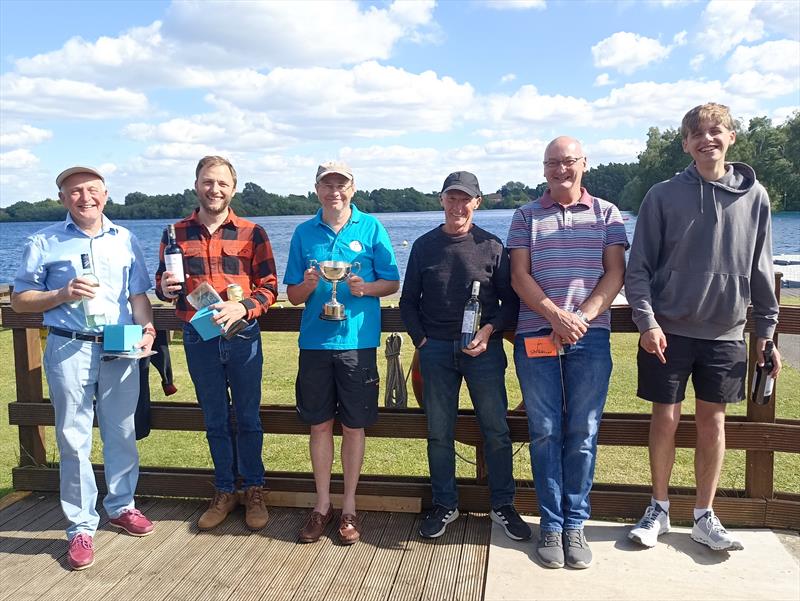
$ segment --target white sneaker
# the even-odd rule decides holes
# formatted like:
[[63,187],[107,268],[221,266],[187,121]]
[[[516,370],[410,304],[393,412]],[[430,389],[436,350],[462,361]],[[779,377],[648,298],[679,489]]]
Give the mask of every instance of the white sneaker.
[[663,510],[660,505],[648,505],[643,516],[636,525],[628,534],[628,538],[648,548],[656,546],[658,536],[670,531],[670,522],[668,513]]
[[709,547],[714,550],[743,550],[743,544],[724,528],[715,514],[709,511],[696,520],[693,526],[691,534],[691,538],[696,541]]

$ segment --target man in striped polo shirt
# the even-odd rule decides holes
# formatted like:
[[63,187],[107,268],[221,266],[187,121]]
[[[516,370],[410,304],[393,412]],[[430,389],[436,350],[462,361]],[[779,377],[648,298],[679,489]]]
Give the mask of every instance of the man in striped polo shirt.
[[511,260],[512,284],[521,301],[515,344],[515,365],[529,421],[531,459],[541,519],[537,553],[544,566],[557,569],[566,563],[573,568],[588,568],[593,557],[583,534],[583,522],[590,517],[589,494],[593,480],[599,423],[605,402],[611,370],[609,306],[621,288],[625,271],[624,253],[628,243],[622,218],[615,205],[591,195],[580,185],[587,161],[579,141],[559,136],[546,147],[543,172],[549,186],[544,195],[515,211],[507,241]]
[[[195,312],[172,273],[166,270],[164,255],[167,238],[162,237],[159,265],[156,276],[156,292],[159,299],[176,302],[176,315],[184,321],[183,340],[188,367],[204,417],[208,443],[214,466],[215,495],[208,509],[198,518],[198,529],[207,530],[218,526],[239,503],[236,488],[237,475],[241,478],[247,525],[252,530],[263,528],[269,519],[262,495],[264,472],[262,457],[263,434],[259,411],[261,396],[263,354],[258,319],[275,302],[277,295],[277,275],[272,248],[267,234],[261,226],[237,216],[230,207],[237,183],[236,171],[226,158],[206,155],[197,165],[195,186],[199,207],[190,215],[175,225],[176,241],[184,254],[185,292],[189,294],[204,282],[209,283],[224,300],[211,306],[218,311],[213,320],[226,330],[240,320],[247,320],[247,326],[229,338],[219,336],[205,341],[190,322]],[[238,284],[244,292],[243,300],[227,299],[228,284]],[[228,425],[231,402],[235,416],[235,431]]]

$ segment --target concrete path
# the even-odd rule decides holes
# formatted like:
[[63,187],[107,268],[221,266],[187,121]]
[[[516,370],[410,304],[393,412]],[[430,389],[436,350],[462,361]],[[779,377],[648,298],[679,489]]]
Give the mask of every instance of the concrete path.
[[797,556],[796,532],[785,536],[786,544],[770,529],[736,529],[746,549],[736,552],[715,552],[691,540],[688,528],[674,527],[671,532],[660,537],[656,548],[644,549],[627,539],[628,525],[595,521],[589,521],[584,529],[594,555],[594,565],[585,570],[543,568],[535,561],[535,542],[538,538],[538,518],[524,517],[534,529],[534,540],[520,543],[509,540],[498,525],[493,525],[484,601],[573,600],[590,601],[602,599],[664,601],[743,600],[798,601],[800,597],[800,563]]

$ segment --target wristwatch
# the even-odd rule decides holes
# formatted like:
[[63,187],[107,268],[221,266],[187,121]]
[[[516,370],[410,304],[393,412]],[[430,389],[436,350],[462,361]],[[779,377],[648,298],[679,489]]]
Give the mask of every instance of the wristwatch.
[[574,312],[575,315],[584,322],[587,326],[590,325],[590,321],[586,316],[580,309],[576,309]]

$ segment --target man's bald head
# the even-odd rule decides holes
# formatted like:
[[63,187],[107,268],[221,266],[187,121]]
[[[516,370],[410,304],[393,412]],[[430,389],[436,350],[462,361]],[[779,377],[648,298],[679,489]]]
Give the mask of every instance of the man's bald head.
[[583,150],[580,141],[575,138],[567,136],[559,136],[551,141],[547,146],[545,150],[545,156],[544,160],[547,161],[549,153],[560,151],[565,152],[570,156],[575,158],[584,156]]

